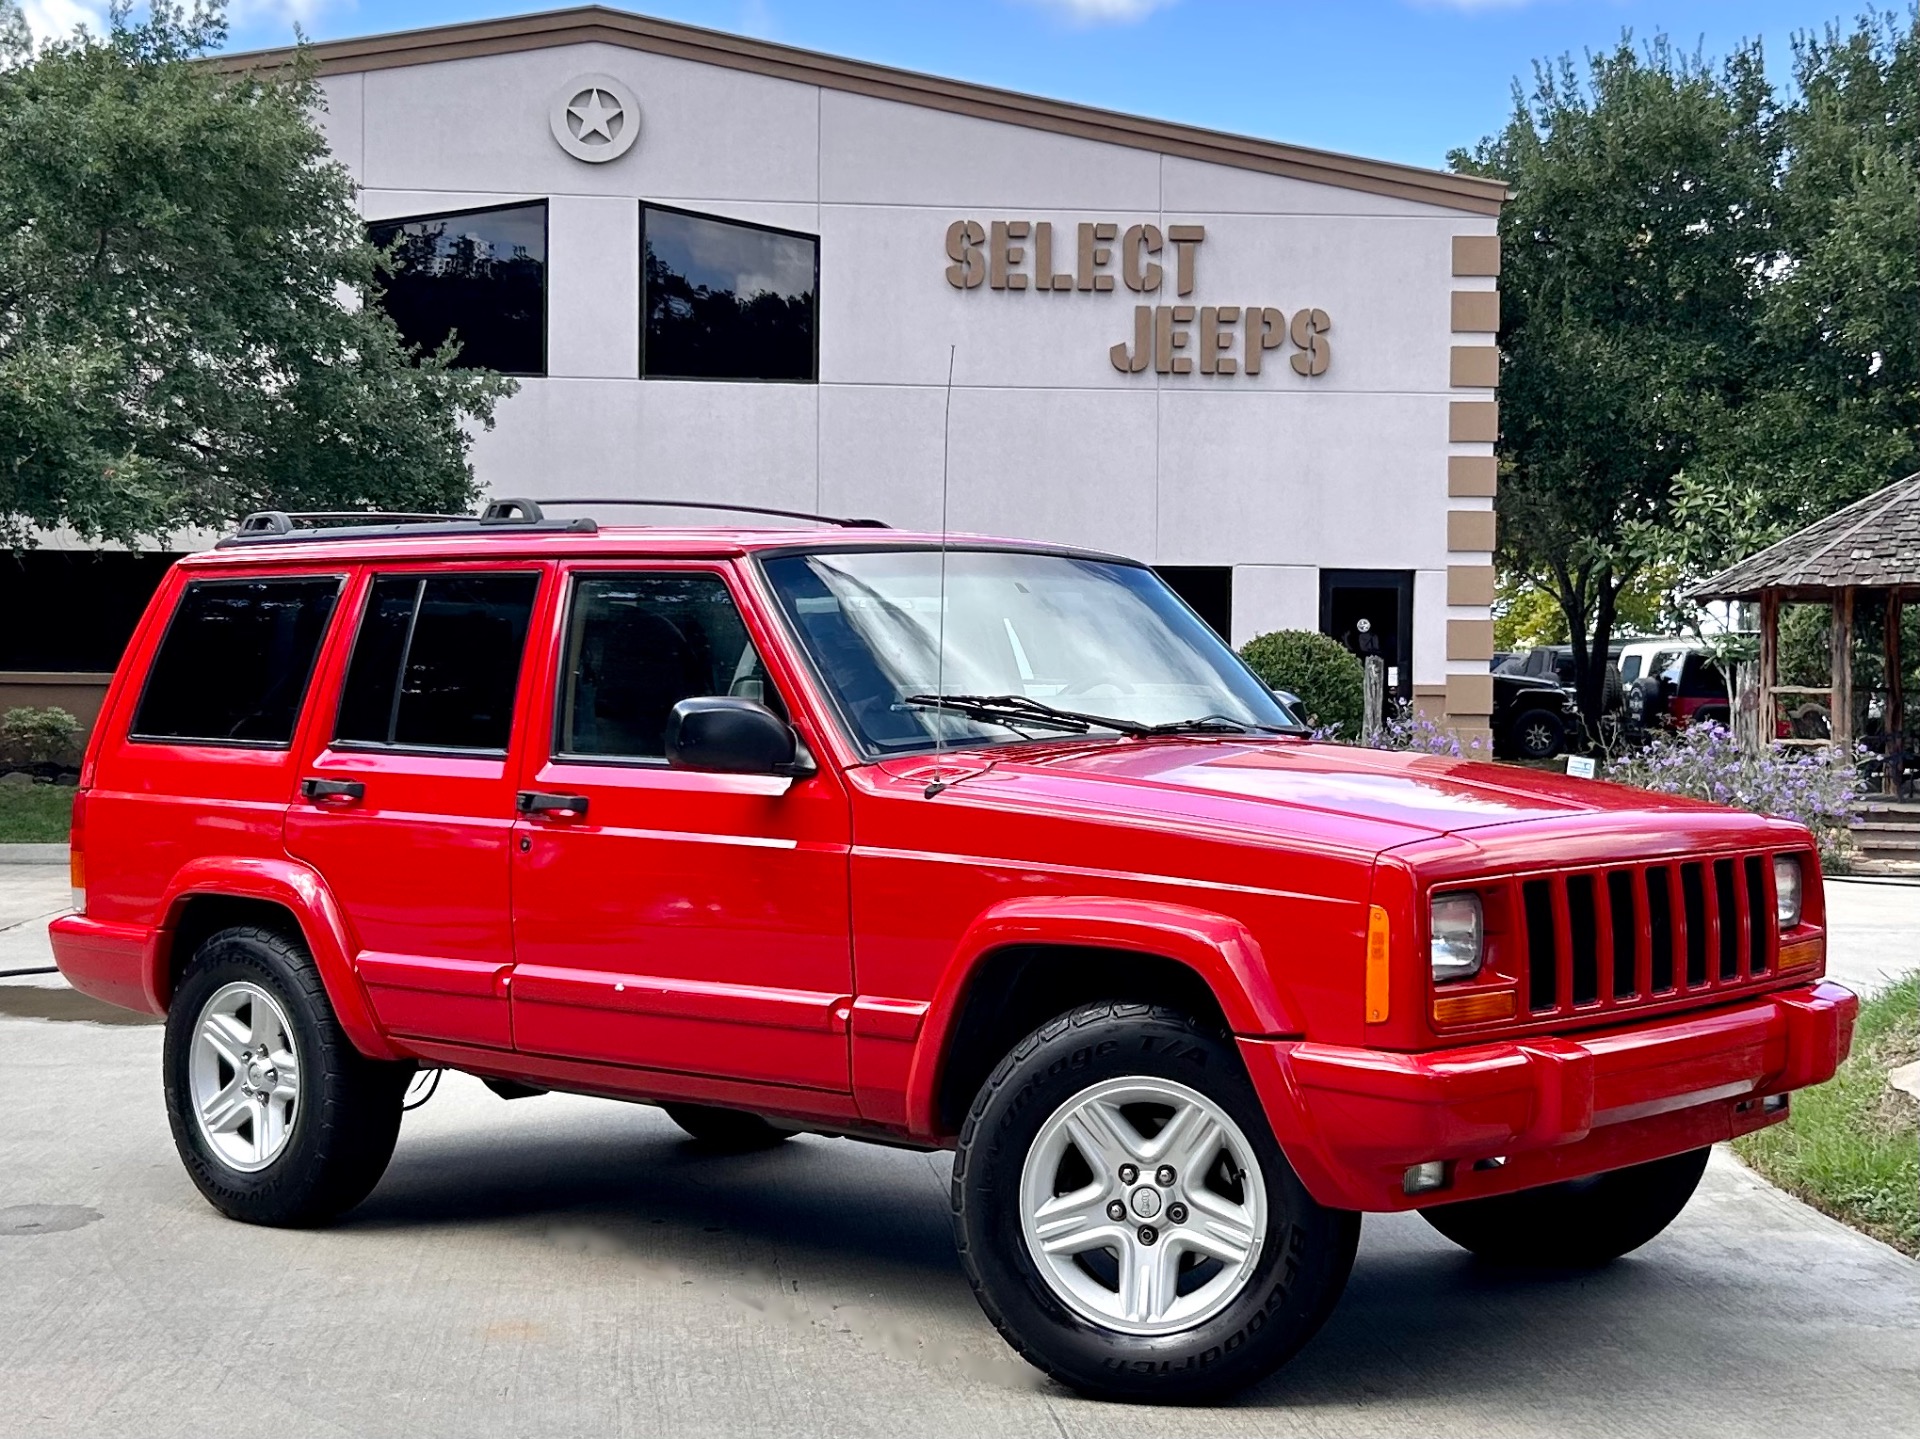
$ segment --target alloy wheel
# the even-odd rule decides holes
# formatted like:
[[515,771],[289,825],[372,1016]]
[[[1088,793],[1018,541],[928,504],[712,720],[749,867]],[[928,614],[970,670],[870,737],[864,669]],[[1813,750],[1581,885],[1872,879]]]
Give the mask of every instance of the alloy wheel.
[[193,1112],[202,1136],[224,1164],[239,1172],[258,1172],[274,1162],[286,1146],[296,1121],[300,1096],[299,1065],[289,1021],[282,1007],[262,986],[238,980],[215,991],[202,1008],[194,1028],[188,1062],[189,1089]]
[[1023,1165],[1020,1189],[1022,1232],[1033,1263],[1053,1296],[1081,1317],[1111,1331],[1147,1336],[1175,1333],[1198,1325],[1222,1311],[1245,1289],[1257,1266],[1267,1226],[1267,1194],[1257,1159],[1247,1137],[1226,1111],[1200,1092],[1170,1080],[1142,1076],[1108,1080],[1074,1095],[1041,1125]]

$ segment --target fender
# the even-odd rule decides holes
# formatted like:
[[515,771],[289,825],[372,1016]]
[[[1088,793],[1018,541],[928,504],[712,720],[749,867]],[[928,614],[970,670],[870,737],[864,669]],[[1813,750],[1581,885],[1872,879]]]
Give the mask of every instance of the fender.
[[194,859],[178,871],[158,908],[164,919],[147,940],[143,985],[154,1013],[166,1012],[168,948],[188,899],[201,895],[268,901],[286,907],[295,917],[344,1032],[358,1051],[374,1059],[402,1058],[379,1028],[351,958],[353,951],[345,921],[333,896],[317,872],[298,861],[261,857],[219,856]]
[[1303,1028],[1275,982],[1260,947],[1246,926],[1236,919],[1184,905],[1104,896],[1043,896],[1005,900],[984,910],[964,932],[942,975],[918,1037],[907,1080],[907,1124],[920,1137],[933,1134],[936,1086],[962,996],[977,966],[989,953],[1017,945],[1055,945],[1123,950],[1169,958],[1193,970],[1212,991],[1235,1035],[1282,1036],[1302,1034]]

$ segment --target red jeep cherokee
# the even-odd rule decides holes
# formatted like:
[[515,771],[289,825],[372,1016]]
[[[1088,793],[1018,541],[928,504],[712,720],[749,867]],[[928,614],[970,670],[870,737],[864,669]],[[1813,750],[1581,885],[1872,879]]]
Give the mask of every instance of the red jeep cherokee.
[[1020,1354],[1069,1385],[1116,1398],[1189,1398],[1258,1379],[1299,1348],[1330,1311],[1353,1264],[1361,1212],[1414,1209],[1474,1253],[1513,1263],[1593,1265],[1648,1242],[1682,1210],[1714,1142],[1782,1119],[1789,1091],[1828,1078],[1849,1045],[1855,998],[1824,982],[1823,890],[1809,833],[1778,820],[1480,763],[1315,744],[1207,627],[1140,564],[1056,547],[902,534],[859,523],[814,530],[605,529],[506,501],[480,519],[314,529],[273,513],[171,571],[134,638],[91,740],[74,814],[74,912],[52,926],[60,968],[85,993],[167,1017],[163,1085],[180,1155],[208,1201],[235,1219],[278,1225],[321,1223],[366,1197],[392,1155],[408,1080],[421,1065],[469,1070],[509,1097],[549,1088],[658,1103],[699,1142],[742,1149],[805,1131],[954,1151],[952,1199],[960,1259],[989,1317]]

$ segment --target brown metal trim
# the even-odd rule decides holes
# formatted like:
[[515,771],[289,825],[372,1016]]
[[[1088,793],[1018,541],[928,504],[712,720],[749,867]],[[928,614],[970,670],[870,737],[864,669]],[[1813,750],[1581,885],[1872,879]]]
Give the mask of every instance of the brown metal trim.
[[[593,6],[314,44],[306,50],[322,77],[587,43],[602,43],[937,110],[1423,203],[1472,214],[1497,216],[1508,190],[1498,181],[1342,155],[1124,114],[866,63]],[[297,50],[281,48],[218,56],[207,63],[223,71],[274,69],[293,63]]]

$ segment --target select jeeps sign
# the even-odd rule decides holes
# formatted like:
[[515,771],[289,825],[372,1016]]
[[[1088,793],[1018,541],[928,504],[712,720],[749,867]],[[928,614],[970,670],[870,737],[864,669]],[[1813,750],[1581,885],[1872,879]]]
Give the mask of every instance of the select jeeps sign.
[[[1207,237],[1204,225],[1136,223],[1123,228],[1116,222],[1079,222],[1072,232],[1047,220],[955,220],[946,231],[947,281],[958,290],[1113,293],[1116,279],[1137,296],[1163,294],[1168,287],[1180,298],[1195,292],[1199,250]],[[1134,306],[1131,334],[1110,347],[1110,362],[1121,373],[1200,374],[1209,376],[1258,375],[1270,353],[1291,345],[1288,361],[1298,374],[1314,378],[1326,372],[1330,362],[1330,318],[1324,310],[1306,307],[1291,314],[1265,305],[1204,305],[1146,302]]]

